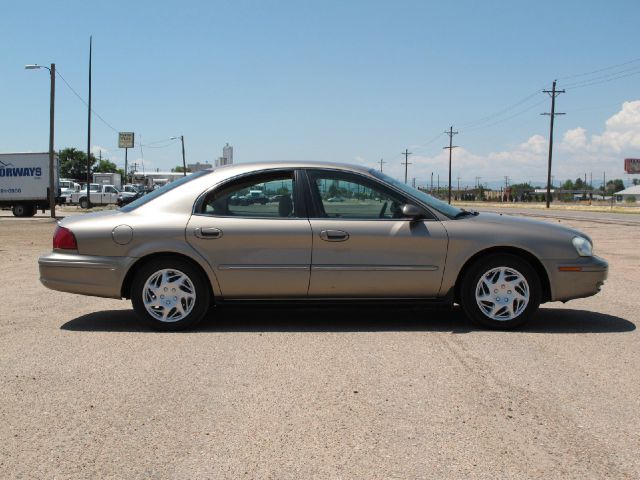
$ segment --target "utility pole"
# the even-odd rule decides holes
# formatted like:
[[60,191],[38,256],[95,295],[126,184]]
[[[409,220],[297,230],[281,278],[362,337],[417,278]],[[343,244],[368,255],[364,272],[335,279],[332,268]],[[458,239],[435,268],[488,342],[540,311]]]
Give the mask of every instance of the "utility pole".
[[430,190],[431,193],[433,193],[433,172],[431,172]]
[[408,178],[407,176],[408,172],[408,165],[412,164],[408,162],[408,155],[412,154],[410,151],[409,153],[407,148],[404,153],[403,151],[402,154],[405,155],[405,162],[401,163],[401,164],[405,166],[405,182],[403,183],[407,184]]
[[508,176],[504,176],[505,180],[505,184],[504,197],[505,201],[508,201],[507,191],[509,178]]
[[554,119],[556,115],[564,115],[564,113],[555,113],[555,100],[558,95],[565,92],[565,90],[556,90],[556,84],[557,80],[554,80],[552,86],[552,90],[543,90],[543,93],[549,94],[551,98],[551,113],[542,113],[542,115],[549,115],[550,117],[549,151],[548,156],[548,166],[547,185],[546,208],[549,208],[550,204],[550,188],[551,174],[552,162],[553,140]]
[[381,158],[379,164],[380,162],[380,172],[383,172],[383,164],[387,162],[383,162],[385,161]]
[[90,150],[91,144],[91,98],[92,94],[91,83],[92,74],[91,76],[92,60],[92,36],[90,36],[89,68],[89,83],[88,106],[88,124],[87,147],[87,208],[91,208],[90,187],[91,180],[90,176],[91,172],[91,154]]
[[412,179],[412,187],[415,188],[416,186],[416,179],[414,176]]
[[453,132],[453,127],[451,126],[449,131],[444,132],[449,136],[450,140],[448,147],[443,147],[443,149],[449,149],[449,170],[448,193],[448,203],[451,204],[451,173],[452,153],[452,149],[458,147],[452,145],[452,141],[453,135],[459,134],[457,131]]
[[186,176],[186,170],[187,170],[186,166],[185,153],[184,140],[184,136],[182,135],[180,137],[182,146],[182,150],[183,170],[183,176]]
[[49,147],[49,173],[50,177],[49,182],[49,202],[51,218],[55,218],[55,198],[56,194],[54,180],[55,169],[54,162],[54,158],[55,154],[54,149],[54,121],[55,99],[55,63],[50,63],[50,79],[51,83],[50,100],[50,124]]

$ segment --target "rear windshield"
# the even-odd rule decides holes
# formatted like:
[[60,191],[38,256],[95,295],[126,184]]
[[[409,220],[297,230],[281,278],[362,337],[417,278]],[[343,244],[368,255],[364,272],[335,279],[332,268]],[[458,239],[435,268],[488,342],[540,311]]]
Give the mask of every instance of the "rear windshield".
[[169,183],[143,196],[120,208],[120,211],[126,212],[130,212],[172,190],[182,185],[212,172],[212,170],[205,170],[187,175],[179,179]]

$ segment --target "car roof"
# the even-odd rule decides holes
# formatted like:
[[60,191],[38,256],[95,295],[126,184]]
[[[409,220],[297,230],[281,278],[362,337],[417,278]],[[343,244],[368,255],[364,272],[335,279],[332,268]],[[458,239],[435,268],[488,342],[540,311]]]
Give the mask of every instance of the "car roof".
[[209,170],[218,172],[232,176],[238,174],[254,171],[285,168],[317,168],[334,169],[354,171],[362,173],[366,173],[372,168],[365,166],[345,163],[333,162],[307,161],[258,161],[254,162],[249,162],[226,165],[214,168]]

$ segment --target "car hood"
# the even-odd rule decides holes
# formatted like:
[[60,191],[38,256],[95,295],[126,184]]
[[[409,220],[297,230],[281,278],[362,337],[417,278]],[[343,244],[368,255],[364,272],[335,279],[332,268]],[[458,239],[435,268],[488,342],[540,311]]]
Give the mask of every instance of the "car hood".
[[592,242],[590,237],[582,232],[573,228],[559,224],[560,220],[554,220],[556,223],[545,221],[514,215],[510,215],[499,213],[490,213],[483,212],[473,217],[465,217],[462,221],[471,221],[477,223],[491,225],[498,225],[509,228],[513,228],[516,231],[524,233],[528,231],[534,231],[538,233],[545,231],[551,236],[563,235],[572,236],[580,236],[585,238]]

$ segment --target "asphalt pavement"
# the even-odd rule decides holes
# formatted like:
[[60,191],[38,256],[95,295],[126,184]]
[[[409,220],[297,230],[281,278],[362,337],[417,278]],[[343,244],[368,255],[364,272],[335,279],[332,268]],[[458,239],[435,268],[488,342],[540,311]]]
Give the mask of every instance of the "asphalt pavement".
[[18,219],[2,216],[0,223],[0,283],[3,292],[0,319],[0,478],[251,479],[370,479],[405,478],[508,479],[635,479],[640,478],[640,344],[637,284],[640,261],[637,226],[552,219],[583,230],[594,239],[596,253],[610,261],[610,275],[600,295],[563,304],[548,303],[525,329],[513,332],[484,331],[471,325],[457,307],[451,310],[416,307],[291,307],[214,309],[196,331],[160,334],[139,324],[127,301],[86,297],[46,290],[38,281],[37,256],[49,250],[55,222],[47,218]]

